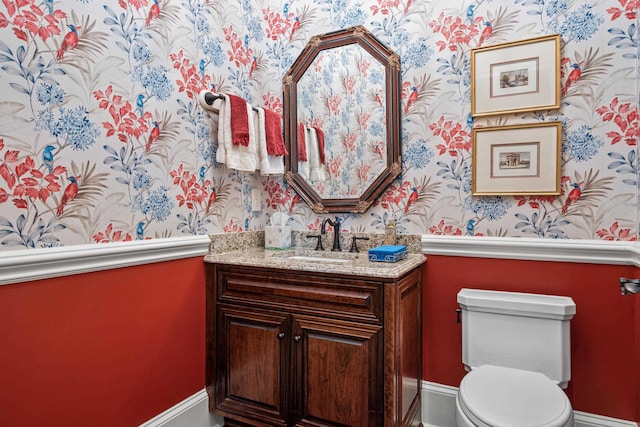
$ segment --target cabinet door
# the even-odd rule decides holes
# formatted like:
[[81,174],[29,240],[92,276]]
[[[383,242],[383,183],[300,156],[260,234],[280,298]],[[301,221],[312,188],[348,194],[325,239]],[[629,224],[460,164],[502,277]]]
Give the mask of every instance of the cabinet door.
[[326,426],[381,426],[383,422],[382,351],[382,326],[303,316],[294,316],[292,327],[294,337],[292,353],[295,361],[295,376],[293,381],[294,395],[293,421],[296,426]]
[[231,416],[240,421],[260,420],[275,426],[287,426],[288,405],[287,394],[289,383],[290,316],[286,313],[272,312],[235,305],[219,304],[218,309],[217,344],[218,348],[216,364],[216,410],[226,416]]

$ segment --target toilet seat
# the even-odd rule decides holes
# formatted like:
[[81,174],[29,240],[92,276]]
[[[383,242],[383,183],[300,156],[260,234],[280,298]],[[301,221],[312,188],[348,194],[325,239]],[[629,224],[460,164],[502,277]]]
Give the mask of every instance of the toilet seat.
[[459,407],[469,420],[479,427],[564,427],[573,425],[573,411],[569,400],[559,386],[540,373],[490,365],[484,365],[473,370],[464,377],[460,385],[458,396]]

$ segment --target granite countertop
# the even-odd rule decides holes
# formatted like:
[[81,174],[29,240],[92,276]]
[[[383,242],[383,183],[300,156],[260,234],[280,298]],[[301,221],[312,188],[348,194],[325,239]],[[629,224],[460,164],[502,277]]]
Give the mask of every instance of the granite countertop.
[[402,260],[393,263],[369,261],[367,252],[353,253],[347,252],[317,251],[306,249],[276,250],[269,250],[262,248],[250,248],[223,252],[211,252],[203,258],[205,262],[231,265],[274,268],[303,271],[352,275],[382,278],[398,278],[427,260],[423,254],[410,253]]

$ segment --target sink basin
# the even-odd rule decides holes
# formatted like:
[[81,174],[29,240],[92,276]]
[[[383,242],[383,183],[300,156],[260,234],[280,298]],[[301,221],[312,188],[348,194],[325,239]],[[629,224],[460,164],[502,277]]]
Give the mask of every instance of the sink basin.
[[304,261],[314,262],[331,263],[347,263],[352,261],[351,259],[337,258],[319,256],[315,256],[295,255],[297,256],[292,256],[285,258],[289,260]]

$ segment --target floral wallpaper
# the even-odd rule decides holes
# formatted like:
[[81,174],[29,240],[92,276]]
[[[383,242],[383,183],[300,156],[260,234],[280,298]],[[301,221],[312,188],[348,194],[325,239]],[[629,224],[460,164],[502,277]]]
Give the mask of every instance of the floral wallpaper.
[[[321,221],[280,178],[237,172],[215,162],[217,116],[199,107],[196,94],[203,88],[243,96],[249,103],[282,113],[281,79],[312,35],[361,24],[402,57],[402,174],[366,214],[342,214],[344,230],[380,232],[390,218],[402,233],[619,240],[638,239],[638,165],[639,33],[638,0],[482,0],[451,2],[436,0],[234,0],[1,0],[0,19],[0,249],[6,250],[262,229],[275,210],[290,213],[294,230],[315,229]],[[558,110],[476,119],[470,117],[470,50],[477,47],[555,33],[561,34],[562,107]],[[563,122],[561,196],[471,197],[472,127],[549,121]],[[257,191],[261,206],[251,205]]]

